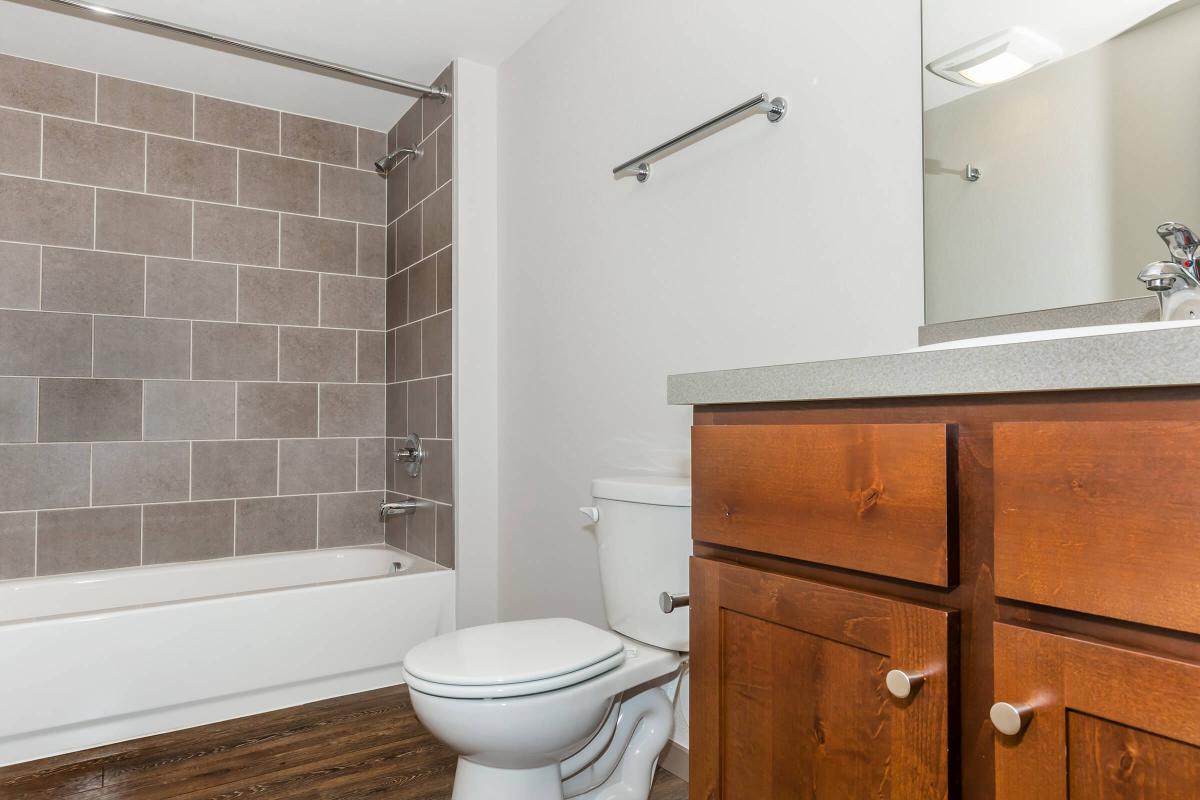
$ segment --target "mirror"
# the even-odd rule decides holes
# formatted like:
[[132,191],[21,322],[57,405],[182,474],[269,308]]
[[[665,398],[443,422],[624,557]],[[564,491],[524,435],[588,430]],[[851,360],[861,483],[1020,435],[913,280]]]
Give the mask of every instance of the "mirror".
[[1172,258],[1155,228],[1165,221],[1178,221],[1200,232],[1200,101],[1200,0],[923,0],[925,286],[926,324],[1074,305],[1150,296],[1137,274],[1148,263]]

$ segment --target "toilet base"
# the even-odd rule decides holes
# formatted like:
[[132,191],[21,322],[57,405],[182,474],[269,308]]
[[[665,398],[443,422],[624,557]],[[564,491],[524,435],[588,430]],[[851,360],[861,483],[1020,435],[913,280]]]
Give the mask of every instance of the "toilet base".
[[464,757],[459,757],[454,780],[452,800],[563,800],[562,784],[559,763],[534,768],[518,769],[491,767],[476,763]]

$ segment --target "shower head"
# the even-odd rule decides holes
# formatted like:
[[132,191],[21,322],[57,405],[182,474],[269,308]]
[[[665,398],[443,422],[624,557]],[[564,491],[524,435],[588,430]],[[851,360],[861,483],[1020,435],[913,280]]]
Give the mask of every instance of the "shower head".
[[374,162],[374,166],[377,173],[385,178],[404,156],[411,156],[415,158],[422,157],[423,151],[419,148],[414,146],[400,148]]

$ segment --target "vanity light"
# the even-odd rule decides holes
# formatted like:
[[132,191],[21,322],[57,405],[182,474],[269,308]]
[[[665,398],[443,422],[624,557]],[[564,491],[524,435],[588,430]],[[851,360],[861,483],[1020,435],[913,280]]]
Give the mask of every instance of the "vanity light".
[[926,67],[933,73],[952,82],[971,87],[984,87],[1012,79],[1061,56],[1062,50],[1052,42],[1026,29],[1017,27],[978,41],[933,61]]

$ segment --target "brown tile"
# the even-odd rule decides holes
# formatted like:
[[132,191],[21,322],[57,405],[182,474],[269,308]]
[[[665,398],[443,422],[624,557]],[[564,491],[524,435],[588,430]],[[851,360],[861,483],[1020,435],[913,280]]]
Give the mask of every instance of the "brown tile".
[[84,250],[45,247],[42,256],[42,308],[46,310],[69,311],[105,314],[142,315],[144,307],[144,290],[145,258],[140,256]]
[[416,204],[424,199],[436,189],[437,185],[436,166],[437,168],[436,136],[432,136],[421,143],[422,154],[418,157],[410,157],[409,178],[409,204]]
[[371,277],[386,277],[386,228],[379,226],[358,224],[357,229],[357,275]]
[[36,514],[32,512],[0,514],[0,580],[28,577],[34,575],[35,565],[36,531]]
[[281,267],[287,268],[354,275],[356,271],[357,230],[354,223],[311,217],[283,214],[281,222]]
[[281,123],[281,155],[351,167],[357,166],[357,129],[351,126],[320,119],[283,113]]
[[396,247],[395,264],[397,271],[405,269],[420,260],[422,256],[422,224],[423,204],[414,207],[396,221],[395,245]]
[[144,421],[143,438],[148,441],[155,440],[232,439],[235,435],[236,388],[233,382],[187,381],[169,381],[151,380],[144,383]]
[[395,331],[386,331],[384,337],[384,379],[387,384],[396,380],[395,371]]
[[354,491],[356,487],[357,453],[356,439],[287,439],[280,442],[280,479],[279,490],[281,494],[307,494],[323,492],[339,492]]
[[397,271],[396,262],[397,251],[396,234],[397,225],[394,221],[386,226],[385,243],[385,274],[389,276],[393,274]]
[[214,202],[235,203],[237,198],[237,150],[204,143],[151,135],[148,139],[146,150],[146,190],[153,193]]
[[415,512],[409,517],[407,534],[406,549],[412,554],[432,561],[435,557],[436,515],[436,504],[423,500],[419,500]]
[[277,442],[273,440],[210,441],[192,441],[191,480],[191,497],[195,500],[271,496],[277,492]]
[[153,503],[186,500],[189,494],[189,442],[121,442],[94,444],[92,454],[92,504],[96,506]]
[[93,375],[97,377],[183,379],[190,377],[191,324],[184,320],[171,320],[131,317],[97,316],[94,323]]
[[0,446],[0,475],[6,476],[0,483],[0,511],[12,511],[83,506],[89,505],[90,469],[90,444],[13,444]]
[[413,320],[419,320],[437,313],[437,256],[429,256],[408,269],[409,277],[409,310],[408,319]]
[[35,114],[14,110],[0,108],[0,172],[36,177],[39,175],[41,160],[41,117]]
[[453,302],[453,247],[448,247],[437,253],[437,308],[439,312],[451,309]]
[[0,310],[0,375],[86,376],[91,374],[92,336],[92,318],[86,315]]
[[357,334],[357,383],[382,383],[385,379],[384,361],[385,355],[385,349],[384,344],[385,336],[384,332],[379,332],[360,330]]
[[243,267],[239,267],[238,300],[239,321],[314,326],[318,324],[319,302],[319,276],[310,272],[269,268]]
[[399,146],[410,146],[419,142],[424,138],[422,131],[422,109],[419,99],[409,107],[401,118],[389,133],[389,144],[393,149]]
[[408,383],[394,383],[386,385],[385,398],[385,435],[389,437],[403,437],[409,432],[408,425],[407,393]]
[[378,437],[384,435],[385,417],[385,387],[380,384],[322,384],[320,388],[320,437]]
[[279,152],[280,112],[258,107],[200,95],[195,96],[195,140],[274,153]]
[[239,151],[238,176],[238,204],[244,206],[316,215],[318,211],[318,165],[311,162],[247,151]]
[[89,248],[93,245],[95,193],[92,188],[81,186],[0,175],[0,239],[12,241]]
[[411,323],[397,329],[395,333],[395,379],[403,381],[421,377],[421,356],[422,352],[421,331],[422,323]]
[[0,378],[0,443],[32,442],[36,441],[36,433],[38,381],[33,378]]
[[422,466],[421,481],[421,496],[440,502],[453,503],[453,472],[452,443],[445,440],[431,440],[424,443],[426,451],[426,459]]
[[[447,98],[423,98],[419,101],[422,107],[422,127],[423,135],[427,136],[450,117],[453,109],[453,102]],[[432,85],[446,88],[453,94],[454,85],[453,64],[447,66],[439,76],[434,81]]]
[[293,383],[266,383],[244,382],[237,385],[237,436],[242,439],[303,438],[317,436],[317,384]]
[[453,569],[455,565],[455,552],[456,548],[455,535],[455,510],[453,506],[445,505],[437,506],[436,553],[435,561],[441,566]]
[[155,564],[194,561],[234,556],[234,500],[220,501],[190,502],[147,505],[143,511],[143,564]]
[[387,134],[384,132],[358,128],[357,132],[358,160],[357,165],[359,169],[373,170],[375,161],[389,153],[387,141]]
[[355,331],[297,327],[282,327],[280,331],[280,351],[279,358],[280,380],[289,381],[349,382],[355,381]]
[[192,204],[185,200],[106,190],[98,190],[96,197],[96,248],[105,250],[161,256],[187,258],[192,254]]
[[385,326],[385,288],[383,279],[323,274],[320,277],[320,324],[325,327],[353,328],[368,330],[383,330]]
[[321,216],[374,224],[384,224],[386,213],[386,184],[375,172],[325,165],[321,165],[320,191],[321,197],[320,204]]
[[422,252],[427,255],[435,252],[452,243],[452,194],[453,184],[448,184],[437,191],[422,203]]
[[437,377],[437,438],[453,438],[453,397],[452,376]]
[[195,247],[194,258],[201,260],[261,266],[277,266],[279,261],[279,215],[275,212],[219,205],[212,205],[196,202],[194,213]]
[[386,278],[385,299],[385,329],[390,330],[408,322],[408,296],[409,272],[406,270]]
[[44,145],[42,175],[46,178],[104,187],[140,191],[144,188],[145,174],[145,134],[112,127],[45,116],[43,123],[43,141]]
[[410,208],[408,187],[410,166],[408,157],[404,157],[401,161],[394,165],[386,178],[385,194],[386,218],[389,222],[394,220]]
[[40,383],[39,397],[38,442],[75,442],[128,441],[141,439],[141,415],[142,387],[139,381],[123,380],[68,379],[42,379]]
[[237,301],[237,267],[233,265],[198,261],[154,258],[146,259],[146,315],[151,316],[184,319],[235,321]]
[[381,490],[386,487],[385,478],[386,440],[382,438],[357,439],[358,446],[357,461],[357,487],[358,491],[375,490]]
[[452,312],[445,312],[422,321],[421,356],[421,375],[426,376],[449,374],[452,370],[453,345]]
[[22,244],[0,242],[0,308],[35,309],[39,307],[40,258],[41,252],[39,246]]
[[317,496],[301,496],[238,500],[236,512],[237,537],[236,550],[238,555],[243,555],[311,549],[317,546]]
[[97,112],[98,122],[124,127],[187,138],[191,138],[193,123],[193,101],[191,93],[103,75],[98,78],[97,95],[98,103]]
[[96,75],[91,73],[36,61],[0,54],[0,105],[43,113],[88,120],[94,119],[95,109]]
[[437,155],[436,160],[437,186],[441,186],[452,178],[453,156],[453,125],[445,124],[438,129],[436,135],[436,145]]
[[255,380],[272,381],[277,379],[278,345],[278,329],[273,326],[213,322],[194,322],[193,327],[193,345],[192,378],[196,380]]
[[384,493],[380,491],[340,494],[321,494],[319,506],[319,547],[337,547],[377,543],[384,542],[384,525],[379,517],[378,506],[384,499]]
[[431,438],[436,435],[437,411],[436,379],[428,379],[411,381],[408,385],[408,432],[415,433],[423,438]]
[[[409,516],[395,516],[387,520],[385,524],[385,542],[389,545],[403,550],[407,548],[407,528]],[[398,493],[386,492],[385,497],[388,502],[395,502],[409,498]]]
[[140,562],[141,538],[141,509],[137,506],[43,511],[38,513],[37,571],[40,576],[137,566]]

